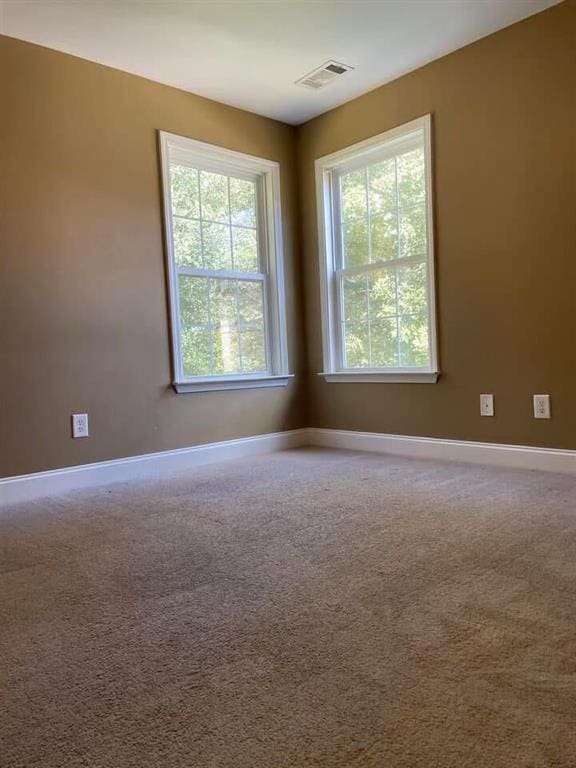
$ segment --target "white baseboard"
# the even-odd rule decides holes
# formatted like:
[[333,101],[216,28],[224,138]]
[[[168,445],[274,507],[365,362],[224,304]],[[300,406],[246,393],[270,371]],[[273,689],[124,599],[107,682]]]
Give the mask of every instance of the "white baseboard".
[[576,451],[525,446],[408,436],[340,430],[308,428],[308,443],[316,446],[390,454],[408,457],[480,464],[512,468],[518,468],[576,474]]
[[363,432],[314,428],[307,428],[207,444],[31,474],[0,479],[0,506],[30,501],[44,497],[67,493],[80,489],[191,469],[202,465],[300,447],[307,445],[388,454],[415,458],[462,462],[496,466],[576,474],[576,451],[545,448]]
[[131,457],[0,479],[0,506],[29,501],[43,497],[66,493],[79,489],[159,475],[163,473],[186,470],[202,465],[289,449],[308,444],[307,429],[301,429],[206,444]]

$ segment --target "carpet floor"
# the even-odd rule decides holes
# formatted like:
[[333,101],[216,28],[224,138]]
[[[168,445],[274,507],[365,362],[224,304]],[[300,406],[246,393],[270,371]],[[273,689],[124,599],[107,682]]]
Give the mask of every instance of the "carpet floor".
[[576,765],[576,477],[409,460],[358,453],[306,449],[216,465],[152,481],[117,485],[5,509],[0,514],[0,767],[13,768],[564,768]]

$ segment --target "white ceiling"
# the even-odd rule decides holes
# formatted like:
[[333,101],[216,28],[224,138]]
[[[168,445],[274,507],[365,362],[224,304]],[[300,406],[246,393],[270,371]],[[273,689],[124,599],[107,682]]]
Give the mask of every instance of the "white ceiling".
[[[555,4],[556,0],[55,0],[0,0],[0,29],[2,33],[124,70],[232,105],[295,124],[300,123],[460,47]],[[330,58],[354,66],[355,70],[320,91],[309,91],[293,82]]]

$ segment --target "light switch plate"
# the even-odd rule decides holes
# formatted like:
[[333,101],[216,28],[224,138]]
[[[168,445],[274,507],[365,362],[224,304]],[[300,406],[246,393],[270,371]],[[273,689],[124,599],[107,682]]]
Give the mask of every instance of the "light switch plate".
[[551,419],[550,404],[550,396],[547,394],[536,394],[533,396],[534,418],[539,419]]
[[480,412],[481,416],[494,416],[494,398],[493,394],[480,394]]
[[83,438],[89,436],[88,414],[84,413],[85,414],[72,414],[72,438]]

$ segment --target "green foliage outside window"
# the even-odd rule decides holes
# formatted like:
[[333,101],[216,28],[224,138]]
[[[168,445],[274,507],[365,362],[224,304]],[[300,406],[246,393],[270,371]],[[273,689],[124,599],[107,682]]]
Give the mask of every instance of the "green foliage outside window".
[[[257,224],[256,184],[252,181],[174,164],[170,170],[172,207],[172,228],[175,260],[178,267],[195,269],[194,274],[178,272],[178,287],[180,314],[180,332],[184,375],[189,376],[206,376],[245,373],[267,372],[267,360],[264,315],[264,281],[254,276],[260,273]],[[240,279],[229,274],[246,276]]]
[[340,286],[342,296],[343,316],[344,367],[349,368],[422,367],[429,363],[427,288],[427,243],[424,153],[420,147],[361,169],[342,174],[340,178],[341,237],[343,269]]

